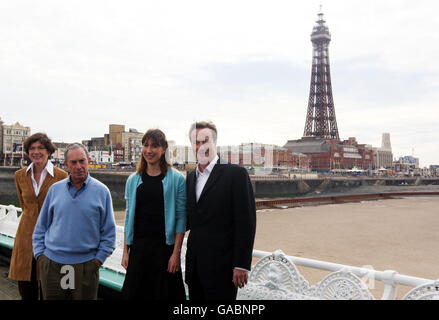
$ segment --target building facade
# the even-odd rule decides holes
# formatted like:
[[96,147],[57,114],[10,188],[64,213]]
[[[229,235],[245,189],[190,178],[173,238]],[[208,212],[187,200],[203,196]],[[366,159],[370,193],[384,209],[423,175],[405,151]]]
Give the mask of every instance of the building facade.
[[108,133],[107,135],[106,133],[103,137],[93,137],[89,140],[84,140],[80,142],[85,146],[86,146],[88,151],[106,151],[110,150],[109,137]]
[[122,144],[122,133],[125,132],[125,127],[124,125],[116,124],[110,124],[109,127],[109,142],[107,143],[111,144],[113,148],[116,147],[117,144]]
[[328,172],[334,169],[341,169],[348,170],[356,168],[363,170],[372,170],[373,166],[373,150],[370,145],[362,144],[358,144],[355,138],[353,137],[343,141],[330,140],[317,138],[304,138],[297,140],[290,140],[284,147],[292,151],[292,152],[304,154],[310,158],[310,163],[309,165],[313,171],[324,172]]
[[297,170],[301,169],[305,171],[310,169],[310,157],[301,153],[294,153],[290,150],[286,148],[271,144],[251,143],[243,143],[238,146],[219,146],[218,151],[221,161],[251,168],[257,168],[280,169]]
[[124,162],[136,163],[140,160],[142,145],[142,140],[144,133],[139,132],[135,129],[130,128],[128,132],[122,132],[122,145],[124,149]]
[[392,169],[393,167],[393,156],[390,138],[390,133],[383,133],[382,136],[382,141],[381,148],[373,148],[373,155],[374,159],[373,163],[374,169],[378,170],[381,169]]
[[54,153],[52,154],[52,158],[56,165],[64,165],[64,161],[65,161],[64,157],[65,151],[66,151],[68,146],[70,143],[60,142],[53,142],[53,143],[56,147],[56,149]]
[[116,163],[124,162],[125,158],[125,149],[120,142],[113,147],[111,148],[113,156],[113,161]]
[[412,156],[404,156],[402,157],[401,157],[393,163],[394,168],[395,172],[398,172],[406,174],[411,174],[418,171],[419,169],[419,158],[416,158]]
[[109,164],[114,162],[114,156],[108,151],[89,151],[89,155],[92,163],[95,164]]
[[373,148],[374,169],[378,170],[383,168],[386,169],[392,169],[393,167],[393,154],[391,150],[384,150],[381,148]]
[[439,165],[430,165],[429,169],[430,169],[431,174],[435,176],[439,176]]
[[[96,151],[107,151],[109,156],[104,159],[112,159],[112,161],[117,163],[134,164],[138,162],[141,154],[142,143],[141,142],[144,133],[143,133],[131,128],[127,131],[125,131],[125,125],[115,124],[109,124],[109,133],[104,135],[103,137],[94,137],[89,140],[82,141],[89,151],[89,152]],[[98,158],[101,157],[102,153],[99,153]]]
[[26,158],[23,148],[23,142],[31,133],[30,127],[21,125],[18,121],[12,125],[5,125],[3,121],[0,120],[0,163],[5,166],[21,166]]
[[169,154],[169,160],[171,164],[180,165],[195,164],[196,162],[196,158],[194,153],[191,147],[189,146],[176,145],[173,141],[170,145],[168,140]]

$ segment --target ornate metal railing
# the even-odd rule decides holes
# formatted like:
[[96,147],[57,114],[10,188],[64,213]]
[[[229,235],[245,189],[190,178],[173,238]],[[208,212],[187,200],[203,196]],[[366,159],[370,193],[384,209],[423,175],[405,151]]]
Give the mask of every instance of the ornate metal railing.
[[[345,299],[356,299],[367,300],[375,298],[369,290],[368,280],[384,282],[384,290],[380,300],[393,300],[397,298],[397,285],[416,287],[406,294],[403,299],[411,299],[422,296],[418,288],[426,287],[420,291],[428,295],[424,297],[439,298],[439,290],[438,283],[433,280],[403,275],[393,270],[379,271],[366,268],[362,268],[286,255],[280,250],[273,253],[257,250],[253,250],[253,256],[260,259],[253,267],[249,279],[250,285],[241,290],[240,295],[242,299],[265,299],[269,297],[275,299],[287,299],[291,296],[298,298],[328,299],[332,300]],[[298,270],[296,265],[333,272],[314,286],[310,286]],[[427,290],[428,285],[432,287],[432,291]]]
[[[273,299],[287,299],[291,300],[304,299],[327,299],[334,300],[347,299],[370,300],[375,299],[367,285],[369,280],[384,282],[384,290],[380,300],[392,300],[397,298],[397,286],[405,286],[414,287],[402,298],[407,300],[420,299],[439,299],[439,281],[400,274],[393,270],[379,271],[293,256],[285,255],[280,249],[272,253],[258,250],[253,250],[253,257],[259,259],[253,267],[249,275],[249,284],[238,291],[238,299],[262,299],[266,300]],[[100,272],[100,283],[114,289],[120,291],[124,278],[125,270],[121,265],[123,249],[124,234],[123,227],[117,225],[116,234],[116,248],[110,257],[105,262]],[[0,245],[12,249],[13,242],[20,218],[21,209],[13,206],[0,205]],[[315,285],[310,285],[297,269],[296,265],[328,271],[332,272]],[[184,276],[186,244],[185,238],[181,255],[182,272]]]

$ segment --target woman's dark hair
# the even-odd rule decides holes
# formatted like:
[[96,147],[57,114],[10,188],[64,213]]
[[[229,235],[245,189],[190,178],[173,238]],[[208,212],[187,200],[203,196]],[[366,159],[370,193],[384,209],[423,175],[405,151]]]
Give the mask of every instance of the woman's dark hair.
[[[160,160],[160,168],[162,174],[166,175],[168,169],[171,165],[167,162],[166,157],[166,152],[168,145],[165,134],[161,130],[157,129],[149,129],[145,134],[142,139],[142,145],[144,145],[150,140],[152,140],[152,143],[161,146],[165,151]],[[137,166],[137,173],[141,174],[145,171],[147,167],[147,163],[142,154]]]
[[23,148],[26,154],[29,155],[29,150],[31,145],[36,142],[39,141],[45,148],[48,152],[50,157],[56,150],[56,146],[52,143],[51,139],[44,133],[38,132],[26,138],[23,143]]

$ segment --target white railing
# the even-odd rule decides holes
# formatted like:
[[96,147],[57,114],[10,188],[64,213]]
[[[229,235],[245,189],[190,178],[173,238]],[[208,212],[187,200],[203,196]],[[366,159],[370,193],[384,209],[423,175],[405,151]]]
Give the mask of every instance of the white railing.
[[9,237],[15,237],[16,232],[21,216],[22,209],[11,205],[7,206],[3,205],[0,205],[0,233]]
[[[368,279],[376,281],[380,281],[384,283],[384,289],[381,300],[394,300],[397,296],[397,285],[416,287],[434,282],[434,280],[430,279],[409,276],[401,274],[393,270],[379,271],[371,269],[350,266],[328,262],[293,256],[283,255],[294,264],[305,267],[323,270],[327,271],[338,272],[342,270],[345,272],[351,273],[363,279]],[[258,250],[253,250],[253,257],[261,259],[272,254],[274,253]]]
[[[415,287],[402,299],[439,299],[439,282],[434,280],[400,274],[393,270],[380,271],[293,256],[288,256],[279,250],[272,253],[253,249],[253,257],[260,260],[253,266],[249,276],[249,284],[238,292],[238,298],[243,299],[340,299],[344,298],[353,299],[374,299],[366,284],[366,279],[384,282],[384,290],[380,300],[393,300],[397,298],[397,285]],[[14,237],[21,217],[17,215],[23,210],[11,205],[0,205],[0,233],[9,237]],[[123,227],[116,226],[116,248],[110,257],[104,262],[104,267],[119,273],[125,274],[125,270],[121,265],[123,249],[124,234]],[[295,265],[333,272],[314,286],[310,286],[297,269]],[[186,237],[185,238],[181,254],[181,263],[183,274],[185,269]]]

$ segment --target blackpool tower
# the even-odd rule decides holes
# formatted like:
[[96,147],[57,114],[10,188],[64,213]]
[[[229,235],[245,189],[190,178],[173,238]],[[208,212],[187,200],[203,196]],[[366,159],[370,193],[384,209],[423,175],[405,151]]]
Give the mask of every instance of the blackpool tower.
[[303,138],[307,138],[312,137],[325,139],[340,140],[337,125],[334,107],[331,82],[330,68],[328,47],[331,39],[331,35],[323,17],[321,10],[311,35],[311,39],[313,47],[312,72],[308,106],[305,126]]

